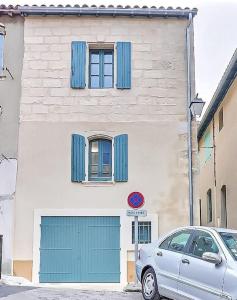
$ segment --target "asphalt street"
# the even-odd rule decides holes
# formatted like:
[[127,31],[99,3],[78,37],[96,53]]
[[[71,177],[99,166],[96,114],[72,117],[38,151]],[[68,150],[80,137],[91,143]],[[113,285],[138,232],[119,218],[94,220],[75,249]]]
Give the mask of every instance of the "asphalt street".
[[10,286],[6,286],[2,285],[0,288],[0,299],[13,300],[66,300],[64,299],[73,300],[142,300],[142,295],[139,293],[111,292],[105,291],[89,291],[73,289],[66,289],[44,288],[20,287]]

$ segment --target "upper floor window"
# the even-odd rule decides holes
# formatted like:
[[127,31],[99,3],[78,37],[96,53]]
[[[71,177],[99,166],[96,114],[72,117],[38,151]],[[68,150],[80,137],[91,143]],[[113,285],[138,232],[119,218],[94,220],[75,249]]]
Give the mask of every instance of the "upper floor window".
[[204,138],[204,146],[205,154],[204,152],[205,158],[205,162],[206,162],[211,158],[212,154],[212,140],[210,130],[209,130],[205,133]]
[[111,180],[112,178],[112,144],[111,140],[105,139],[94,139],[89,142],[89,180],[95,181],[99,180],[102,181]]
[[221,131],[224,125],[224,120],[223,107],[222,107],[219,112],[219,131]]
[[89,79],[89,87],[92,88],[112,88],[113,86],[113,70],[114,54],[113,50],[90,50],[89,71],[90,78]]
[[[71,87],[75,89],[83,89],[87,87],[92,88],[113,88],[114,86],[118,89],[130,89],[132,82],[132,46],[131,42],[125,41],[119,41],[113,44],[105,44],[91,45],[92,49],[86,41],[73,41],[71,51]],[[114,80],[114,60],[116,60],[116,83]],[[86,80],[86,70],[89,70],[89,81]],[[116,57],[114,57],[114,53],[113,46],[116,47]],[[86,60],[88,56],[90,60]],[[89,48],[89,53],[87,52]]]
[[213,215],[212,200],[212,192],[210,188],[207,192],[207,222],[210,223],[211,223],[213,219]]

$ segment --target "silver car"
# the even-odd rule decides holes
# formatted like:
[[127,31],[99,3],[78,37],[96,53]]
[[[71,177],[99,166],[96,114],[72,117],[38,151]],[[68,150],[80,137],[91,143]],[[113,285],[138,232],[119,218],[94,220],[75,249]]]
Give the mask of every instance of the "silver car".
[[187,227],[175,230],[158,241],[142,247],[139,253],[139,258],[136,264],[136,270],[139,281],[142,283],[142,292],[145,300],[158,300],[164,297],[176,300],[218,300],[222,299],[233,300],[237,300],[237,231],[227,229],[199,227]]

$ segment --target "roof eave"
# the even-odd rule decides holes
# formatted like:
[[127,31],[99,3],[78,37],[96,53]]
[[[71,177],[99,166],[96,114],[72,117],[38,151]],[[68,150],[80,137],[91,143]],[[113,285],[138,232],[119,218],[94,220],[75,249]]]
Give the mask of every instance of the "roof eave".
[[237,75],[237,49],[236,49],[234,54],[219,84],[209,105],[202,119],[198,129],[198,140],[200,140],[210,123],[214,116],[218,108],[224,99],[224,98],[235,79]]
[[90,16],[122,16],[145,17],[173,17],[188,18],[190,12],[194,17],[197,13],[197,9],[166,9],[144,8],[102,8],[94,7],[96,8],[90,7],[85,8],[83,7],[58,7],[26,6],[19,6],[19,10],[22,15],[25,16],[50,15],[50,16],[59,15],[72,15],[83,16],[81,15]]

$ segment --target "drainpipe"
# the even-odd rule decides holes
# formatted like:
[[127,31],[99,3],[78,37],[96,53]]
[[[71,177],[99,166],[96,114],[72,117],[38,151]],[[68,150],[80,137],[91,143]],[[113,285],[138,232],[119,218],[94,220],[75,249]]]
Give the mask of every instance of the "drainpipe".
[[190,105],[192,100],[192,61],[191,48],[192,42],[193,22],[193,18],[191,13],[189,13],[189,22],[186,31],[187,54],[187,107],[188,129],[188,167],[189,189],[189,223],[191,226],[194,225],[193,219],[193,179],[192,164],[193,166],[192,157],[192,114],[190,109]]

